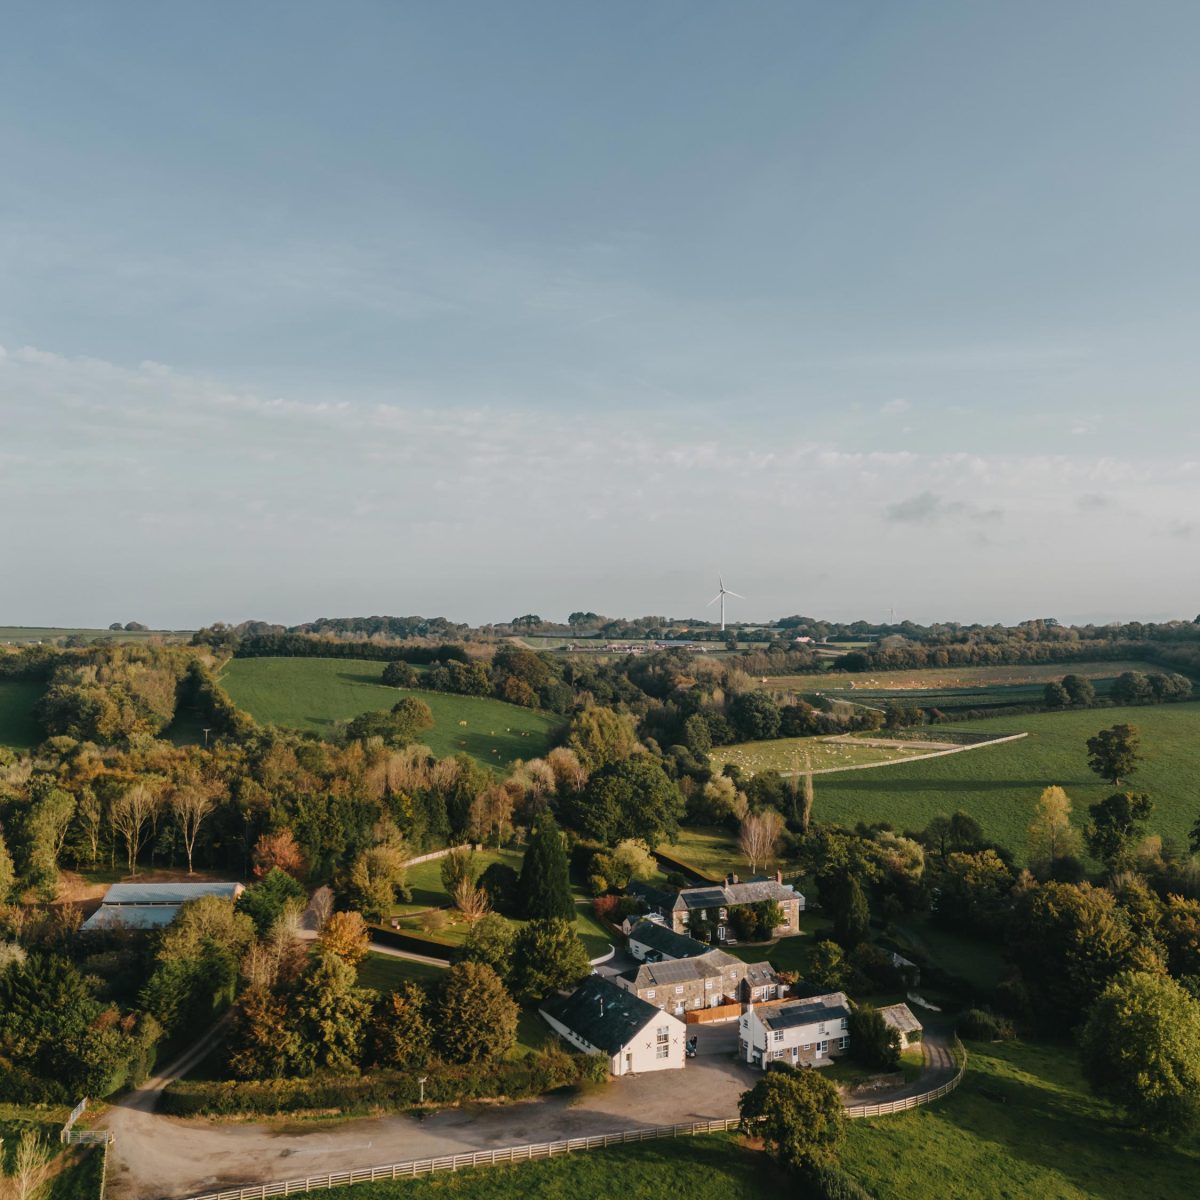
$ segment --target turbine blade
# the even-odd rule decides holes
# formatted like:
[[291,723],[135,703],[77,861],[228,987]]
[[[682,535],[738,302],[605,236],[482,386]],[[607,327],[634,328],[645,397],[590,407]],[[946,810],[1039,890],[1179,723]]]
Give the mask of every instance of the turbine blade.
[[726,594],[740,598],[746,598],[738,593],[734,592],[730,590],[726,590]]
[[719,594],[709,601],[707,606],[710,606],[715,603],[721,598],[721,593],[717,593]]

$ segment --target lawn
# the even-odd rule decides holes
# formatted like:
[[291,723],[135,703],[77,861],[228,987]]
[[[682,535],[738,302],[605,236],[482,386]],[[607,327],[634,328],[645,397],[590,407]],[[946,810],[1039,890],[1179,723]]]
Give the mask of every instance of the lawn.
[[1149,792],[1156,804],[1148,828],[1185,846],[1188,829],[1200,813],[1195,781],[1200,775],[1200,703],[1026,715],[969,722],[970,731],[1029,732],[1027,738],[958,754],[891,766],[885,769],[821,776],[815,780],[814,819],[852,825],[858,821],[888,821],[898,829],[923,829],[934,816],[964,809],[981,822],[986,836],[1008,846],[1020,860],[1025,852],[1027,825],[1041,790],[1052,783],[1065,787],[1073,802],[1075,824],[1084,825],[1087,807],[1114,790],[1087,769],[1086,738],[1118,722],[1139,727],[1145,760],[1126,786]]
[[[589,1200],[619,1195],[624,1200],[659,1200],[668,1193],[692,1200],[772,1200],[794,1193],[793,1185],[778,1177],[764,1155],[744,1148],[733,1136],[712,1135],[692,1138],[667,1139],[576,1154],[506,1167],[482,1168],[415,1179],[356,1185],[349,1194],[353,1200],[440,1200],[444,1197],[465,1200],[562,1200],[567,1197]],[[347,1192],[340,1190],[311,1193],[322,1200],[335,1200]]]
[[437,984],[443,978],[447,967],[371,951],[359,967],[358,980],[359,985],[384,993],[391,993],[410,981],[425,985]]
[[0,679],[0,745],[21,750],[27,749],[41,742],[45,736],[33,716],[33,706],[44,690],[45,684],[39,681],[8,679]]
[[1082,1080],[1071,1048],[1013,1042],[994,1045],[970,1043],[969,1066],[963,1083],[951,1098],[908,1114],[853,1122],[843,1164],[878,1200],[925,1200],[934,1195],[960,1200],[1127,1200],[1130,1196],[1170,1200],[1195,1196],[1200,1175],[1200,1138],[1168,1144],[1148,1144],[1123,1128],[1114,1110],[1092,1097]]
[[315,732],[331,737],[342,723],[366,711],[390,709],[402,696],[413,695],[429,705],[435,722],[420,738],[440,757],[463,752],[485,765],[502,768],[519,758],[527,760],[547,753],[562,719],[554,715],[509,704],[489,698],[386,687],[379,682],[384,663],[364,660],[305,658],[252,658],[231,660],[221,673],[221,683],[236,704],[261,722]]
[[746,962],[769,961],[778,971],[794,971],[802,978],[807,977],[809,955],[815,944],[815,935],[832,928],[832,921],[825,917],[805,912],[800,917],[801,934],[783,937],[767,943],[745,943],[725,948],[732,954]]
[[[412,891],[412,901],[397,903],[392,910],[402,931],[426,936],[451,946],[461,945],[471,928],[451,906],[451,901],[441,882],[441,860],[431,860],[417,865],[407,872],[407,881]],[[612,936],[594,916],[590,898],[577,888],[573,890],[576,901],[576,929],[592,959],[608,952],[613,940]],[[523,861],[523,850],[501,849],[487,849],[475,852],[474,871],[477,878],[493,862],[503,862],[519,872]],[[426,932],[422,915],[432,908],[447,909],[448,923],[436,931]],[[520,919],[508,918],[516,926],[524,924]]]

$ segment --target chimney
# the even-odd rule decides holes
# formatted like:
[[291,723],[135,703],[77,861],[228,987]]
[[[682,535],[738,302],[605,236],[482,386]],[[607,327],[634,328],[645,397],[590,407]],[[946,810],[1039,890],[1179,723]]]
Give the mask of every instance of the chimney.
[[783,881],[782,870],[778,868],[775,874],[775,879],[778,884],[782,885]]
[[732,884],[734,885],[738,884],[738,877],[735,872],[732,876]]

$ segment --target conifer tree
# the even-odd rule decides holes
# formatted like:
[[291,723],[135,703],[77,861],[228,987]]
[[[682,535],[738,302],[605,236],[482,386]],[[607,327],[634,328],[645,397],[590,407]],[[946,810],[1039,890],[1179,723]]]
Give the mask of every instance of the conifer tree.
[[575,917],[575,905],[570,891],[568,859],[562,834],[552,816],[547,813],[541,820],[532,838],[525,856],[520,877],[520,892],[525,916],[530,919],[548,919],[556,917],[573,922]]

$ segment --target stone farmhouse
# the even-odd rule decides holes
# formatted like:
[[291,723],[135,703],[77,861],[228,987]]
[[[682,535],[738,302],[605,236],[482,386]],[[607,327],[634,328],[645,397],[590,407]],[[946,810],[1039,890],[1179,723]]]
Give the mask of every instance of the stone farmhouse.
[[690,1011],[748,1002],[774,1000],[786,994],[786,987],[768,962],[746,963],[721,950],[712,950],[699,956],[654,962],[644,962],[638,967],[617,975],[613,980],[617,985],[632,992],[645,1002],[681,1017]]
[[827,994],[761,1005],[749,1004],[739,1021],[739,1055],[752,1066],[763,1069],[773,1060],[796,1066],[823,1066],[844,1052],[849,1044],[848,1026],[850,1011],[849,999],[841,991]]
[[686,1025],[678,1017],[640,999],[634,992],[617,986],[604,977],[592,974],[569,995],[552,996],[544,1002],[539,1011],[551,1028],[571,1045],[585,1053],[606,1056],[613,1076],[684,1067],[686,1052]]
[[726,878],[722,883],[683,889],[673,894],[631,884],[630,891],[641,896],[652,912],[657,912],[675,933],[687,933],[691,923],[701,921],[715,926],[715,939],[718,943],[735,942],[736,937],[729,923],[730,912],[737,907],[765,902],[775,902],[782,911],[783,921],[770,932],[776,938],[800,933],[799,917],[805,908],[805,897],[791,885],[783,883],[781,871],[772,878],[739,881],[736,874]]

